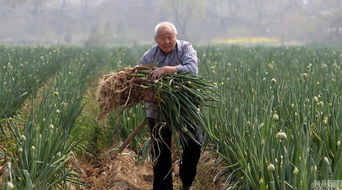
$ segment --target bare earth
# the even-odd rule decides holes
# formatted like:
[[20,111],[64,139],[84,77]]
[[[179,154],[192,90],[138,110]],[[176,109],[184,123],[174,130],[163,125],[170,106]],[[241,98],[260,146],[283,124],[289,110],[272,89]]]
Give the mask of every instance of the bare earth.
[[152,189],[152,167],[151,163],[137,164],[137,160],[135,158],[135,153],[131,151],[125,150],[120,154],[113,160],[109,159],[103,161],[99,163],[94,164],[86,163],[81,161],[77,162],[83,171],[81,177],[82,181],[88,184],[92,185],[92,187],[82,187],[82,189],[91,189],[102,190],[106,189],[115,190],[147,190]]
[[[77,161],[77,164],[80,169],[79,173],[81,173],[81,179],[83,182],[91,185],[91,187],[74,188],[74,189],[95,190],[152,190],[152,185],[153,175],[152,168],[153,170],[152,163],[145,162],[138,164],[135,158],[135,153],[126,149],[114,159],[108,159],[99,163],[93,164],[81,161]],[[194,183],[194,189],[199,190],[219,190],[223,189],[222,184],[213,184],[212,181],[214,175],[218,171],[210,167],[214,163],[214,159],[210,157],[209,153],[204,152],[198,166],[198,174]],[[179,178],[177,160],[174,164],[173,172],[174,190],[180,189],[181,185]]]

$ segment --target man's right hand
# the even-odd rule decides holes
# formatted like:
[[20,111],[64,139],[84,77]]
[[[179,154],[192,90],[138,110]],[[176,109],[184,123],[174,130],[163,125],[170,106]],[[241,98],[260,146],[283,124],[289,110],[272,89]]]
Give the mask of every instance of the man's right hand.
[[150,77],[153,79],[158,79],[162,77],[165,73],[175,73],[177,70],[176,66],[162,66],[164,67],[160,67],[156,68],[150,72]]
[[148,89],[143,98],[144,101],[147,102],[153,102],[154,100],[154,94],[152,89],[150,89],[152,88]]
[[162,78],[160,77],[166,73],[166,72],[163,67],[158,67],[160,68],[156,68],[150,72],[150,77],[153,79],[157,79]]

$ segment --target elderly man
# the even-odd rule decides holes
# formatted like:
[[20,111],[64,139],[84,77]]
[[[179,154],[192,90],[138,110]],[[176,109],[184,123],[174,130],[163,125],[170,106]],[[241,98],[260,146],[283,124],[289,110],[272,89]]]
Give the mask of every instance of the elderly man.
[[[158,67],[152,71],[150,75],[152,78],[157,79],[166,73],[185,72],[191,74],[197,74],[198,72],[197,53],[189,42],[180,40],[177,40],[177,31],[174,25],[168,22],[161,22],[155,26],[155,35],[154,37],[157,44],[150,48],[142,57],[139,64],[153,65]],[[154,172],[153,185],[153,190],[172,190],[172,172],[171,143],[171,130],[169,125],[163,126],[157,124],[161,122],[160,117],[153,104],[153,92],[151,91],[146,95],[145,100],[147,103],[147,115],[149,126],[152,136],[152,154],[154,159],[153,174]],[[186,142],[181,142],[183,150],[179,171],[181,180],[183,184],[183,190],[189,190],[196,175],[196,168],[200,157],[201,151],[202,136],[199,128],[191,131],[196,141],[189,137]]]

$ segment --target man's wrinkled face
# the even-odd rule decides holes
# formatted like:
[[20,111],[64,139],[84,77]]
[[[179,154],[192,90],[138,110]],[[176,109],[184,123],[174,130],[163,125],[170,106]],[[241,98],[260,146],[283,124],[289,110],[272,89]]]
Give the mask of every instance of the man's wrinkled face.
[[155,40],[159,47],[163,52],[168,53],[172,51],[176,44],[176,36],[174,32],[170,27],[165,26],[159,28],[158,34],[155,38]]

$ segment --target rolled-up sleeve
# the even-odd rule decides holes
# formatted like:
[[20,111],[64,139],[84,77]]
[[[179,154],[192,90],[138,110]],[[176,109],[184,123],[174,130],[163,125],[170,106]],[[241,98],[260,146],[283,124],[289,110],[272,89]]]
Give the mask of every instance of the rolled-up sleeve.
[[198,74],[198,62],[197,53],[195,49],[189,44],[185,49],[182,57],[181,58],[181,64],[180,64],[176,66],[177,72],[182,72],[194,74]]

